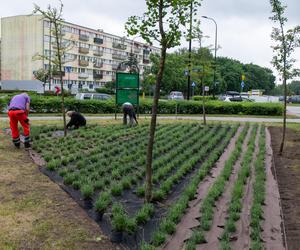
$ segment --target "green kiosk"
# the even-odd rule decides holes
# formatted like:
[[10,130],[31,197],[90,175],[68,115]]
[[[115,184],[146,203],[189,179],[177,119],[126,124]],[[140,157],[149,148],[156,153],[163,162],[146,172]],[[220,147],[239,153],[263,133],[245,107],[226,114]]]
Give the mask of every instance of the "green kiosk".
[[137,115],[139,115],[139,74],[137,73],[131,73],[117,72],[116,75],[116,99],[115,116],[115,120],[117,116],[117,110],[119,106],[126,102],[130,102],[133,105],[137,107]]

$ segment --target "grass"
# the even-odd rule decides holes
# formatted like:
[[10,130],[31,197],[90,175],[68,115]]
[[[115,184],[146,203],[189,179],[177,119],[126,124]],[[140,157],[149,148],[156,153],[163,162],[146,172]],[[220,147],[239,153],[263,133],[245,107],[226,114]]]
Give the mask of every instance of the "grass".
[[[101,248],[111,249],[112,245],[104,236],[100,234],[97,225],[88,222],[89,218],[83,214],[77,212],[81,209],[72,202],[68,195],[55,184],[37,170],[37,166],[33,164],[24,150],[17,150],[13,148],[10,138],[2,133],[0,133],[0,160],[1,178],[0,193],[5,194],[5,198],[1,200],[0,207],[1,226],[0,229],[0,249],[23,249],[27,248],[34,249],[90,249]],[[7,126],[6,123],[0,122],[1,129]],[[95,240],[99,235],[102,239],[101,243]]]

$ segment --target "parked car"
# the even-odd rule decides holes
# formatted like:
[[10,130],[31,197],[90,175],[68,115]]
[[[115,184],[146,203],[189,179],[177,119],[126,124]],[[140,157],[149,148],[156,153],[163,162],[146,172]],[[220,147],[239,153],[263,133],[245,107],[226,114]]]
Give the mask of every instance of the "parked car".
[[184,100],[184,97],[182,92],[177,91],[174,91],[170,92],[170,93],[168,97],[169,100]]
[[82,100],[92,99],[97,100],[108,100],[112,99],[112,96],[108,95],[109,94],[97,93],[77,93],[75,97],[75,99]]
[[240,96],[225,96],[223,100],[223,101],[228,102],[252,102],[254,101],[246,97]]
[[290,103],[300,103],[300,96],[291,96],[287,98],[287,102]]

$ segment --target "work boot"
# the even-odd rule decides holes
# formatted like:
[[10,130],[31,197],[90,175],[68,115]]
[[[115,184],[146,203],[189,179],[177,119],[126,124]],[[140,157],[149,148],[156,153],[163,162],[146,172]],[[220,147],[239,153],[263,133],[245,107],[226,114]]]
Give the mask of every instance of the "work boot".
[[20,138],[18,137],[19,138],[15,138],[14,137],[13,142],[16,148],[20,148]]
[[29,136],[25,136],[24,141],[24,145],[26,150],[27,149],[31,147],[30,142],[30,137]]
[[25,142],[24,143],[25,149],[31,148],[31,145],[29,141]]

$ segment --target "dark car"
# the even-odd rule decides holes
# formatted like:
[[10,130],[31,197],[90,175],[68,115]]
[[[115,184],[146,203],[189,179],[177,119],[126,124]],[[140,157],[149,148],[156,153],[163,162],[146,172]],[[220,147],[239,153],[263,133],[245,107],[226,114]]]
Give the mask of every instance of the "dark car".
[[287,102],[290,103],[300,103],[300,96],[291,96],[287,98]]

